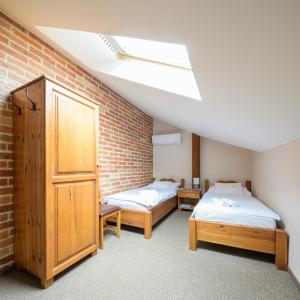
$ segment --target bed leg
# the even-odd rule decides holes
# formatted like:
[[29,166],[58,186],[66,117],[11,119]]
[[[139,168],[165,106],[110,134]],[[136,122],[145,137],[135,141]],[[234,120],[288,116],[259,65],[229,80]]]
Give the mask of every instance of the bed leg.
[[150,239],[152,235],[152,212],[146,212],[145,215],[144,231],[144,235],[145,239]]
[[276,249],[275,262],[277,269],[282,270],[287,270],[288,268],[288,237],[287,233],[283,230],[278,230],[280,229],[276,230]]
[[194,251],[196,250],[197,241],[196,236],[196,220],[194,218],[190,218],[189,221],[189,250]]

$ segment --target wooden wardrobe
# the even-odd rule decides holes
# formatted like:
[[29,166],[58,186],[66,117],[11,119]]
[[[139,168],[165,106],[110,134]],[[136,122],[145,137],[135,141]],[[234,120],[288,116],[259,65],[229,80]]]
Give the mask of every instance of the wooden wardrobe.
[[99,194],[97,169],[98,119],[98,108],[97,104],[59,85],[44,77],[41,77],[17,89],[10,94],[14,105],[13,114],[14,138],[14,162],[15,166],[14,189],[15,217],[15,260],[16,266],[27,270],[41,279],[41,285],[46,289],[53,281],[53,277],[85,256],[97,254],[98,244],[98,216]]

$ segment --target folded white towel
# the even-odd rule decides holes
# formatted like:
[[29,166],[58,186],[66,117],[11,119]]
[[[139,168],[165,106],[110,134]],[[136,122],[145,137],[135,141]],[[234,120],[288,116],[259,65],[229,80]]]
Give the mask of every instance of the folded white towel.
[[227,198],[212,198],[212,200],[216,203],[220,205],[222,205],[226,207],[239,207],[239,205],[238,201],[229,199]]
[[237,201],[233,200],[227,201],[227,200],[223,202],[223,206],[232,207],[239,207],[239,203]]

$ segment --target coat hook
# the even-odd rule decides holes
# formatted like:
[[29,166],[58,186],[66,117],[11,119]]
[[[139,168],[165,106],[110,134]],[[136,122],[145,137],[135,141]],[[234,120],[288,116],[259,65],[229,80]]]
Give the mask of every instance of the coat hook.
[[17,114],[19,115],[23,114],[22,113],[21,107],[16,104],[13,99],[13,95],[11,93],[10,95],[10,99],[11,103],[15,106],[17,110]]
[[27,99],[31,102],[32,106],[30,109],[30,110],[35,111],[37,110],[36,104],[29,96],[29,90],[27,87],[25,90],[25,95]]

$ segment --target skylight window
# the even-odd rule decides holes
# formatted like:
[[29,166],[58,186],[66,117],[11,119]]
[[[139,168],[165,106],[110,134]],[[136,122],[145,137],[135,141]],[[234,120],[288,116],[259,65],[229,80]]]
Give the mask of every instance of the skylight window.
[[191,69],[191,66],[186,48],[184,45],[154,41],[141,39],[118,36],[112,36],[110,35],[105,37],[112,45],[119,54],[145,60],[169,65],[182,68]]

